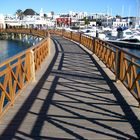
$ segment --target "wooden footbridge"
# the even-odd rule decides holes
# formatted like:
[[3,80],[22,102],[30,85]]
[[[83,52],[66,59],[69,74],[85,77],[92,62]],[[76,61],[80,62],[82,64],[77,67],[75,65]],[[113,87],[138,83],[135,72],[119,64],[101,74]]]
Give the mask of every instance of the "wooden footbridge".
[[140,102],[140,57],[136,56],[124,51],[118,47],[98,39],[83,35],[79,33],[67,32],[59,30],[54,30],[46,31],[27,29],[8,29],[4,30],[0,30],[1,33],[11,34],[28,34],[45,38],[38,44],[15,56],[0,64],[0,112],[1,116],[0,121],[0,139],[5,140],[44,140],[48,139],[65,140],[85,139],[100,140],[104,139],[108,140],[119,139],[123,140],[128,139],[140,139],[140,110],[139,106]]

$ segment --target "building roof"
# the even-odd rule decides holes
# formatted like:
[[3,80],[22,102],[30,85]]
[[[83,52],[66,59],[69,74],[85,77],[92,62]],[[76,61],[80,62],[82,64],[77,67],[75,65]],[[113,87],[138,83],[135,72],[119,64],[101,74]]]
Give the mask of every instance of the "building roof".
[[26,9],[23,13],[25,16],[30,15],[37,15],[37,13],[32,9]]

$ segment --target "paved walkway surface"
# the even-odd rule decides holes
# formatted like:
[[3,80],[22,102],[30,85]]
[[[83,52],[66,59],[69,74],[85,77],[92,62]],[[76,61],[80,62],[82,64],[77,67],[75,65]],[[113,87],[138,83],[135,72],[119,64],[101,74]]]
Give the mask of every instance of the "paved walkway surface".
[[61,140],[65,139],[68,140],[80,140],[85,139],[100,140],[104,139],[108,140],[117,139],[140,139],[140,123],[130,107],[116,88],[112,82],[91,55],[86,52],[78,45],[72,42],[57,36],[54,36],[53,38],[56,51],[48,69],[42,76],[38,82],[32,83],[27,88],[23,93],[20,98],[18,98],[13,108],[11,109],[5,114],[0,123],[0,132],[1,136],[0,139],[7,140],[13,139],[16,140],[31,140],[35,139],[40,140],[52,139]]

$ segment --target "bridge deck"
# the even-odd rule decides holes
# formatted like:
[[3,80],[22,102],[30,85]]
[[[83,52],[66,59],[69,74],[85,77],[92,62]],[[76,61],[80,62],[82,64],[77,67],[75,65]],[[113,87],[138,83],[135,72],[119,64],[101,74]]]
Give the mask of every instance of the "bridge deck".
[[[20,140],[27,139],[69,139],[67,140],[78,139],[133,139],[140,138],[140,122],[132,111],[130,107],[119,92],[112,82],[94,59],[86,52],[76,44],[72,42],[57,36],[53,36],[54,41],[56,50],[55,55],[51,63],[49,68],[42,76],[39,82],[31,84],[16,101],[14,107],[5,114],[0,123],[0,129],[1,139],[16,139]],[[35,87],[32,89],[33,85]]]

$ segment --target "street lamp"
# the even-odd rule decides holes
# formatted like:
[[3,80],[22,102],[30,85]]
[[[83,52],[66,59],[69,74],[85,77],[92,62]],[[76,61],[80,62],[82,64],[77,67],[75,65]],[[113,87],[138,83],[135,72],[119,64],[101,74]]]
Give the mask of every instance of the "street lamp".
[[97,26],[97,12],[96,14],[96,37],[98,37],[98,33]]

